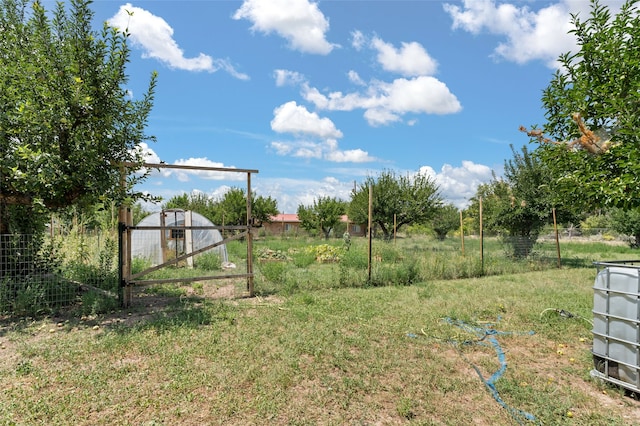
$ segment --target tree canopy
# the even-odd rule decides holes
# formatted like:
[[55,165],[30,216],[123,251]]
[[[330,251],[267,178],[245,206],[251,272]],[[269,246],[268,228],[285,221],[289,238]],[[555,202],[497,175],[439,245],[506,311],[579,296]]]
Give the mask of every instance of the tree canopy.
[[635,0],[627,0],[615,16],[597,0],[591,0],[591,12],[589,16],[573,15],[572,22],[575,27],[571,32],[575,35],[579,49],[575,52],[568,52],[559,57],[560,67],[543,93],[542,102],[548,122],[542,128],[528,130],[528,134],[540,143],[539,155],[552,171],[554,187],[565,201],[590,208],[615,206],[622,207],[639,206],[640,168],[640,58],[640,17]]
[[[121,184],[121,163],[143,163],[142,142],[154,139],[145,134],[145,126],[152,107],[156,76],[152,73],[147,91],[140,100],[133,100],[126,86],[128,79],[125,70],[129,58],[128,37],[126,30],[110,28],[105,23],[101,32],[92,31],[91,23],[94,15],[90,8],[91,1],[79,0],[58,3],[50,18],[40,2],[24,0],[0,0],[0,133],[0,233],[11,231],[10,226],[16,224],[15,209],[53,210],[77,204],[87,205],[110,199],[124,200],[135,182],[144,177],[129,169],[124,190]],[[11,221],[8,215],[12,210],[14,214]]]
[[431,227],[436,235],[437,239],[441,241],[445,240],[448,233],[460,227],[459,210],[454,204],[444,204],[436,209],[434,216],[431,220]]
[[510,246],[515,257],[524,257],[528,256],[542,229],[549,222],[554,208],[558,209],[558,214],[567,218],[571,216],[563,206],[554,204],[555,197],[551,188],[548,184],[550,179],[550,172],[545,163],[541,160],[524,145],[519,153],[512,147],[513,158],[505,161],[504,172],[504,178],[497,178],[495,175],[489,184],[480,185],[468,211],[477,218],[479,214],[479,207],[480,197],[483,201],[483,223],[487,230],[502,234]]
[[[164,204],[164,208],[177,208],[196,211],[206,217],[217,225],[234,226],[239,226],[246,225],[247,221],[247,205],[246,192],[244,189],[233,187],[223,195],[222,199],[216,200],[202,193],[182,194],[173,197]],[[258,222],[268,222],[270,217],[278,213],[276,200],[270,197],[257,196],[254,192],[252,195],[252,218]]]
[[341,221],[341,216],[346,213],[347,203],[335,197],[320,197],[310,206],[299,205],[297,212],[299,218],[301,222],[301,226],[308,231],[321,231],[326,239],[328,239],[331,232]]
[[394,171],[385,170],[376,178],[370,176],[353,192],[351,202],[348,209],[348,213],[350,220],[356,223],[368,223],[369,188],[372,187],[372,222],[379,226],[386,239],[392,238],[395,223],[397,232],[402,226],[409,224],[426,224],[433,216],[437,207],[442,204],[438,186],[432,178],[424,174],[406,175],[397,175]]

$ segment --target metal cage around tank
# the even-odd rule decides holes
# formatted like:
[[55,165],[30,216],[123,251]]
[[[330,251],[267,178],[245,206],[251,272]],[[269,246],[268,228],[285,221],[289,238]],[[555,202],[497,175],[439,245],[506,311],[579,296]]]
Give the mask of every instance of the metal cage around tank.
[[624,260],[626,261],[593,262],[598,271],[594,285],[593,326],[593,346],[592,351],[595,368],[591,371],[591,375],[613,384],[635,392],[640,392],[640,260]]

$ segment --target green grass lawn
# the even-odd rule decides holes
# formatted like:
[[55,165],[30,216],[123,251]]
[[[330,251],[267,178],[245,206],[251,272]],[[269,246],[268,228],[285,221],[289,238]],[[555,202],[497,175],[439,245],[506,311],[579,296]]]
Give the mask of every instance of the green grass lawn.
[[[201,425],[205,424],[360,425],[376,424],[465,425],[543,424],[548,425],[640,425],[640,404],[622,392],[591,379],[591,315],[595,270],[590,261],[631,257],[625,248],[575,249],[572,257],[578,266],[447,280],[428,277],[437,252],[410,245],[376,253],[382,257],[376,271],[417,258],[416,282],[391,285],[361,282],[362,274],[358,258],[348,268],[335,263],[320,264],[294,259],[266,275],[258,269],[256,298],[207,298],[209,282],[188,293],[182,287],[158,288],[146,295],[140,294],[132,310],[80,317],[71,315],[32,319],[8,319],[0,324],[0,424],[109,425]],[[577,315],[569,319],[556,313],[560,308]],[[495,394],[486,384],[495,373]],[[496,330],[492,341],[481,330]],[[435,266],[449,270],[444,257]],[[380,276],[397,277],[398,271]],[[448,253],[451,263],[460,260]]]

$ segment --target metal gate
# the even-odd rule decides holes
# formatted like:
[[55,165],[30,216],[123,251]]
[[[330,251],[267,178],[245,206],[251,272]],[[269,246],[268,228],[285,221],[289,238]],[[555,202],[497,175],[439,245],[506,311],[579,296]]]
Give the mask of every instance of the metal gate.
[[[246,224],[241,226],[194,226],[190,223],[166,226],[163,222],[158,226],[134,226],[130,207],[124,206],[120,207],[118,228],[119,240],[119,297],[122,307],[131,306],[134,286],[138,286],[167,283],[190,282],[236,278],[247,278],[247,292],[251,298],[254,294],[253,251],[252,242],[254,222],[252,217],[251,192],[251,173],[258,173],[257,170],[192,166],[185,166],[145,163],[142,167],[154,169],[166,168],[215,172],[246,173],[246,181],[247,200],[246,209]],[[234,235],[195,250],[182,250],[170,259],[163,259],[161,263],[134,274],[132,272],[132,234],[134,230],[158,231],[163,240],[167,234],[185,238],[195,230],[219,230],[224,236],[226,231],[233,231]],[[247,243],[246,272],[189,277],[157,279],[143,279],[145,275],[168,266],[177,265],[183,261],[191,261],[194,256],[231,241],[245,238]]]

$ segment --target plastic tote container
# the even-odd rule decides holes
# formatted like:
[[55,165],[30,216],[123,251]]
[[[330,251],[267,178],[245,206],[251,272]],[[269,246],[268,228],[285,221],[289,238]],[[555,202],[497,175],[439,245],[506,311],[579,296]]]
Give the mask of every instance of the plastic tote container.
[[640,392],[640,260],[630,260],[628,261],[594,262],[598,272],[594,283],[593,332],[593,346],[592,351],[595,369],[591,371],[592,376],[601,378],[606,381],[633,391]]

